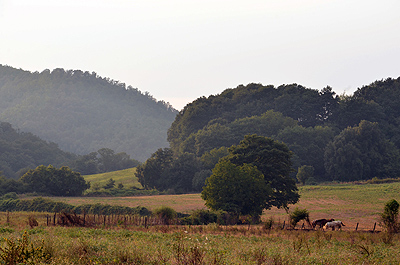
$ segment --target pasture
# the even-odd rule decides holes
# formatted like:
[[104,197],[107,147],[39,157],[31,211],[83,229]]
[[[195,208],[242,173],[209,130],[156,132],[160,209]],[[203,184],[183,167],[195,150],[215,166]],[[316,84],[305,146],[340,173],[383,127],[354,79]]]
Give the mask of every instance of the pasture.
[[[311,219],[329,217],[342,220],[346,225],[342,231],[331,231],[283,230],[276,226],[271,230],[265,224],[250,226],[221,226],[214,224],[203,226],[129,226],[118,224],[111,226],[87,228],[47,226],[43,219],[46,213],[10,213],[8,217],[5,212],[0,214],[0,263],[11,257],[15,258],[19,254],[11,249],[22,249],[35,260],[34,264],[400,264],[400,234],[375,233],[365,232],[371,230],[386,202],[391,199],[399,200],[400,183],[359,185],[349,184],[337,184],[300,187],[301,200],[295,207],[309,209]],[[205,208],[199,194],[186,194],[184,195],[166,195],[131,197],[102,197],[62,198],[52,197],[51,199],[78,205],[88,203],[101,203],[134,207],[143,206],[153,209],[162,206],[169,206],[180,212],[190,213],[193,209]],[[275,224],[281,224],[288,216],[284,210],[275,208],[264,212],[263,220],[274,220]],[[27,224],[29,216],[36,218],[39,222],[39,226],[32,228]],[[356,223],[361,223],[358,232],[354,228]]]
[[112,178],[115,182],[116,185],[120,184],[120,183],[127,187],[133,187],[142,188],[142,185],[140,184],[135,176],[136,168],[130,168],[128,169],[104,173],[89,175],[82,175],[86,182],[87,181],[91,182],[91,184],[97,183],[101,186],[104,186],[109,179]]
[[[342,220],[346,226],[344,229],[353,229],[359,222],[359,229],[372,229],[375,222],[378,222],[379,215],[383,210],[384,204],[391,199],[395,199],[400,201],[400,182],[393,183],[373,184],[335,184],[311,186],[302,186],[298,188],[301,196],[299,203],[290,206],[290,210],[296,207],[307,209],[310,213],[310,219],[327,218],[333,218],[337,220]],[[153,210],[161,206],[168,206],[179,212],[188,213],[197,209],[205,208],[204,203],[199,194],[185,194],[181,195],[162,195],[146,196],[124,197],[51,197],[52,200],[65,202],[74,205],[102,203],[106,204],[132,207],[143,206],[151,210]],[[272,217],[274,220],[282,222],[287,219],[287,213],[282,209],[273,208],[264,212],[263,217],[264,220]]]

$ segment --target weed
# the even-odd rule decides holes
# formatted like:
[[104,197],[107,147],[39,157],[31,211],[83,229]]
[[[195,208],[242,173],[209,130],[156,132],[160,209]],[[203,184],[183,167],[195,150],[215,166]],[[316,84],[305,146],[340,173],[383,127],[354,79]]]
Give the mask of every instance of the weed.
[[256,249],[253,254],[253,258],[256,262],[259,265],[264,264],[267,260],[268,256],[267,254],[267,250],[263,247],[264,248]]
[[266,230],[270,231],[272,228],[275,222],[272,216],[269,219],[264,222],[264,224],[263,228]]
[[383,243],[387,245],[393,245],[393,241],[394,235],[393,233],[381,233],[381,236],[380,236]]
[[353,250],[356,252],[361,254],[367,257],[369,257],[373,252],[373,250],[368,245],[359,243],[356,243],[351,245]]
[[27,232],[25,232],[20,239],[14,240],[5,238],[6,246],[0,248],[0,259],[6,264],[17,264],[21,263],[26,264],[35,264],[41,261],[48,261],[52,256],[50,252],[44,246],[44,240],[41,246],[35,248],[31,242],[30,244]]

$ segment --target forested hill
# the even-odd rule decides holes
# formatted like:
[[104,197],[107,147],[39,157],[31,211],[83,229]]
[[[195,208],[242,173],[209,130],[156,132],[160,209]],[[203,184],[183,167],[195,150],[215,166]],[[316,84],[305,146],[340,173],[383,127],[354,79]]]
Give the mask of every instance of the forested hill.
[[104,148],[109,148],[118,152],[125,152],[135,159],[143,162],[153,152],[159,148],[167,146],[166,133],[178,112],[167,103],[156,100],[147,93],[142,93],[137,89],[120,82],[100,77],[95,73],[84,72],[79,70],[67,70],[62,69],[46,70],[34,73],[6,66],[0,65],[0,121],[11,123],[14,128],[30,132],[45,140],[57,143],[63,150],[78,154],[86,154]]
[[10,178],[16,178],[22,176],[28,169],[32,169],[40,165],[47,165],[52,164],[53,166],[60,167],[77,158],[76,155],[62,151],[58,147],[55,143],[47,142],[32,134],[27,132],[20,132],[16,130],[8,123],[4,122],[0,122],[0,176],[4,175]]
[[[307,88],[297,84],[282,85],[278,87],[255,84],[241,85],[233,89],[228,89],[217,95],[199,98],[186,106],[176,117],[167,133],[170,144],[170,150],[161,150],[154,154],[144,166],[143,174],[146,178],[146,165],[164,160],[165,153],[172,152],[178,159],[169,166],[177,172],[175,164],[184,164],[184,159],[188,160],[188,154],[192,154],[192,159],[202,162],[194,174],[192,183],[204,183],[204,179],[207,175],[204,170],[212,169],[219,158],[227,155],[227,148],[238,144],[246,135],[255,134],[272,138],[286,144],[293,153],[292,163],[295,170],[304,166],[311,166],[314,173],[314,180],[325,181],[329,180],[348,181],[400,176],[400,79],[389,78],[360,87],[353,95],[337,95],[330,86],[319,90]],[[196,189],[196,186],[186,185],[187,190]],[[292,177],[296,177],[295,171]]]

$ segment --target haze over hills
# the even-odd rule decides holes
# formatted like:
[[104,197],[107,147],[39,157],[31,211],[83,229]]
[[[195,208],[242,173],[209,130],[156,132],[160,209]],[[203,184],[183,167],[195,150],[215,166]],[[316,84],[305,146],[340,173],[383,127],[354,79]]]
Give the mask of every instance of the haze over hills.
[[117,152],[126,152],[134,159],[145,161],[153,152],[159,148],[168,146],[167,137],[167,131],[176,116],[177,112],[171,105],[163,101],[158,101],[151,96],[121,82],[98,76],[95,72],[90,73],[86,71],[57,69],[33,73],[8,66],[0,65],[0,121],[10,123],[14,128],[34,134],[45,140],[57,143],[62,150],[77,154],[86,154],[104,148],[109,148]]

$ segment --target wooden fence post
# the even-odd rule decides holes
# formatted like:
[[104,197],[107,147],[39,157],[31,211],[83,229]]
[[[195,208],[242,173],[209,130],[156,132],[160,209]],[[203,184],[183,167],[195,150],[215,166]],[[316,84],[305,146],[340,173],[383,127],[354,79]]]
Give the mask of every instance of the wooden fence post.
[[359,230],[358,229],[359,223],[357,223],[356,226],[355,231]]
[[376,225],[376,221],[374,224],[373,231],[371,232],[375,232]]

